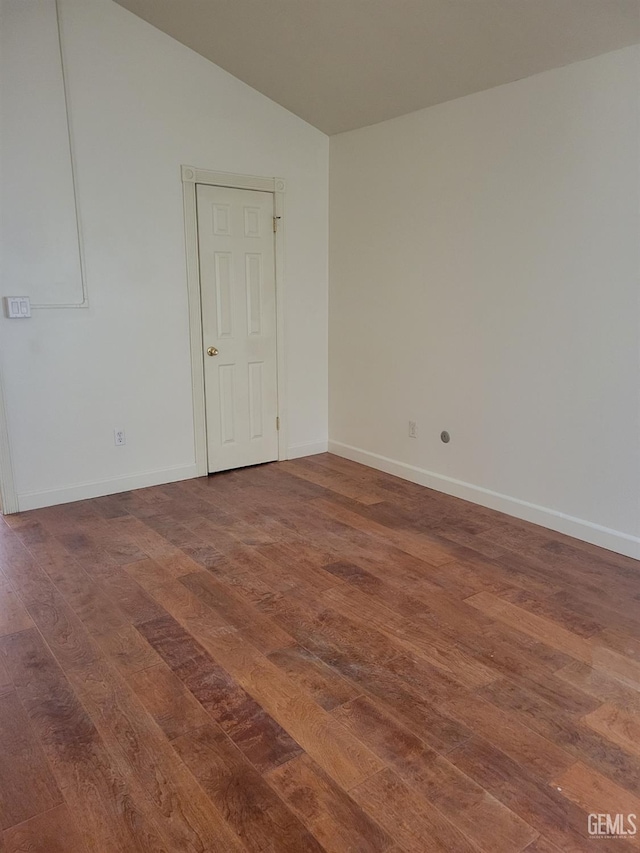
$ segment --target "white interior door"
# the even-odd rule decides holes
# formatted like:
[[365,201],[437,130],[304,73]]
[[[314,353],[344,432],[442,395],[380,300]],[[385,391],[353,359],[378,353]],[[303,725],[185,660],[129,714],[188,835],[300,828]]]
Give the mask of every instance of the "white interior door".
[[278,456],[277,413],[276,303],[272,193],[201,185],[197,185],[197,212],[202,308],[208,463],[210,472],[218,471],[276,460]]

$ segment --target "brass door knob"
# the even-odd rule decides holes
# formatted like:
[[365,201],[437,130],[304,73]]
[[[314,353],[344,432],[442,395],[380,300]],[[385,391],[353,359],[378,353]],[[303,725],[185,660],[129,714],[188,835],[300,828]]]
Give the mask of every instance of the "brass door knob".
[[207,350],[207,354],[210,356],[214,356],[218,355],[218,351],[219,352],[217,348],[213,346],[210,346]]

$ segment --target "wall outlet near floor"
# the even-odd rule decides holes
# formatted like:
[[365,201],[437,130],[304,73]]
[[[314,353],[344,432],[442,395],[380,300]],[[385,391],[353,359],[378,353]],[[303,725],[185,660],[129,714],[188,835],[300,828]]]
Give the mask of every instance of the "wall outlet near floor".
[[125,431],[121,429],[114,429],[114,442],[116,446],[122,446],[126,444],[126,438]]
[[410,420],[408,423],[408,436],[411,438],[417,438],[417,422]]

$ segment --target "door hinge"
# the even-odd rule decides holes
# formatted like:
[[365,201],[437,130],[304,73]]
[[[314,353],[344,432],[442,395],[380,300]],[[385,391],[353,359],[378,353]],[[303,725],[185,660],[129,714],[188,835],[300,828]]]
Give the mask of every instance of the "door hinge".
[[279,216],[275,216],[274,214],[273,219],[273,232],[276,233],[278,229],[278,221],[283,217]]
[[279,432],[280,426],[280,420],[279,416],[277,417],[276,418],[276,428]]

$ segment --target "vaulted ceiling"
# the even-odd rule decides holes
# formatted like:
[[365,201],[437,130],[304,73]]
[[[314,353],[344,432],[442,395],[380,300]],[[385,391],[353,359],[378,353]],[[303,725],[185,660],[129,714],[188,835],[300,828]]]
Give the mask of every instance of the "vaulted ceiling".
[[328,134],[354,129],[622,47],[640,42],[640,0],[115,0],[117,2]]

